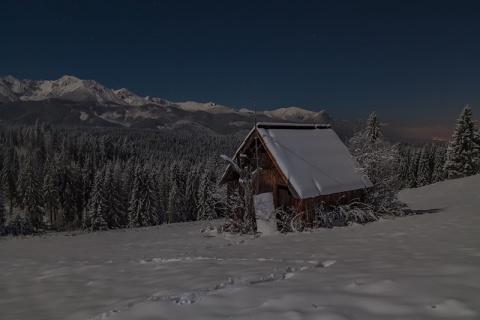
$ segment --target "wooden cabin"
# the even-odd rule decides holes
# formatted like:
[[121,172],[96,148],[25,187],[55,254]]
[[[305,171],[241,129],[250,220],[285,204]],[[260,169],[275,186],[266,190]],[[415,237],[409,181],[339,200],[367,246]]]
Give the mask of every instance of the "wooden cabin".
[[[249,133],[237,151],[232,159],[241,168],[249,168],[250,172],[260,167],[261,171],[252,181],[253,194],[273,193],[274,207],[293,208],[297,213],[304,212],[306,221],[312,221],[314,207],[319,204],[329,205],[346,203],[356,198],[362,199],[366,189],[374,186],[369,179],[359,174],[355,167],[355,161],[347,148],[329,125],[313,124],[259,123]],[[220,184],[226,183],[231,191],[239,186],[239,175],[232,166],[228,165],[221,179]]]

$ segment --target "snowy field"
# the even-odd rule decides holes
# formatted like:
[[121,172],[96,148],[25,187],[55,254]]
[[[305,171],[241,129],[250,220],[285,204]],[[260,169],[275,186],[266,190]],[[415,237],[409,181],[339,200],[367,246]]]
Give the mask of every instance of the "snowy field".
[[317,230],[311,233],[273,235],[268,237],[236,236],[200,233],[203,223],[173,224],[134,230],[105,232],[93,234],[65,233],[40,237],[0,239],[0,319],[277,319],[480,319],[480,175],[446,182],[401,192],[401,199],[424,214],[393,220],[385,220],[362,226]]

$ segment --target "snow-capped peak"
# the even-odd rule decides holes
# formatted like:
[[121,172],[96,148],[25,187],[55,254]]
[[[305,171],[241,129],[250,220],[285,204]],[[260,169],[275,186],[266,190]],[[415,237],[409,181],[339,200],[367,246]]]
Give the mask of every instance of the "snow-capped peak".
[[124,99],[134,97],[140,97],[138,96],[128,89],[126,88],[122,88],[120,89],[114,90],[112,91],[120,97],[120,98]]
[[26,101],[33,100],[43,100],[51,98],[55,98],[79,102],[84,101],[93,101],[102,104],[118,104],[123,105],[126,103],[121,99],[111,90],[105,87],[99,83],[93,80],[83,80],[73,76],[66,75],[56,80],[41,80],[37,81],[25,79],[26,80],[19,80],[11,76],[1,78],[0,87],[0,94],[11,101],[22,100]]
[[[202,111],[215,114],[234,113],[241,115],[246,115],[253,114],[252,110],[244,109],[238,110],[212,102],[203,103],[192,101],[179,102],[177,103],[162,99],[148,96],[142,97],[138,95],[126,88],[113,90],[106,87],[94,80],[85,80],[69,75],[65,75],[56,80],[21,80],[17,79],[12,76],[6,76],[0,79],[0,104],[8,103],[20,100],[26,101],[52,99],[59,99],[77,102],[91,101],[97,104],[104,105],[138,106],[153,105],[175,107],[188,111]],[[304,109],[297,107],[291,107],[287,108],[281,108],[271,111],[257,112],[274,119],[302,122],[328,123],[331,119],[323,110],[318,112]]]
[[264,114],[269,117],[274,118],[285,120],[298,121],[302,121],[309,120],[319,122],[331,119],[329,116],[324,110],[318,111],[313,111],[304,109],[297,107],[289,107],[287,108],[281,108],[271,111],[264,111]]
[[192,101],[188,101],[184,102],[178,102],[177,105],[179,105],[182,109],[190,111],[204,111],[212,113],[227,113],[234,112],[236,111],[232,108],[231,108],[221,105],[216,104],[215,102],[211,102],[203,103]]

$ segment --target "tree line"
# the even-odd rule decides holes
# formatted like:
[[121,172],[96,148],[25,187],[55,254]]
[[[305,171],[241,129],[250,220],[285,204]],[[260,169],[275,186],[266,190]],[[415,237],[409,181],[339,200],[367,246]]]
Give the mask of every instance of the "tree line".
[[218,164],[218,152],[233,153],[243,137],[242,133],[231,136],[215,136],[184,131],[163,131],[103,128],[53,128],[46,123],[36,123],[33,127],[20,126],[0,127],[1,154],[0,169],[1,190],[0,195],[0,234],[25,234],[43,229],[66,230],[78,229],[99,230],[130,227],[139,227],[193,220],[210,213],[212,209],[212,196],[223,165]]
[[[372,221],[379,217],[405,215],[404,205],[398,201],[397,194],[400,189],[407,188],[414,188],[445,180],[464,177],[480,173],[480,133],[476,127],[470,106],[465,106],[457,122],[451,140],[447,143],[426,143],[420,144],[404,143],[392,144],[384,138],[380,131],[380,121],[374,112],[370,115],[365,129],[356,134],[346,142],[352,155],[359,164],[358,170],[370,178],[375,187],[368,190],[364,201],[365,205],[353,209],[352,214],[345,214],[345,216],[361,216],[361,221]],[[345,211],[352,210],[352,206],[347,208],[340,208]],[[338,210],[331,210],[336,215]]]

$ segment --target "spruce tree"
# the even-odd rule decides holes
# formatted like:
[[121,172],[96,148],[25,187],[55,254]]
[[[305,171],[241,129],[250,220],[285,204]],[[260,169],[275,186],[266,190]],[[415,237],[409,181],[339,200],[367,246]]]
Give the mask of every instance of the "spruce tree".
[[108,228],[105,216],[106,205],[104,185],[104,170],[97,170],[95,175],[94,184],[92,190],[91,195],[86,214],[83,219],[83,228],[93,230],[105,230]]
[[409,172],[411,157],[411,147],[408,145],[403,145],[400,149],[399,177],[400,187],[401,188],[408,188],[410,184],[409,177]]
[[436,148],[434,158],[435,156],[434,165],[434,166],[432,174],[432,183],[443,181],[445,178],[445,174],[444,169],[446,157],[446,150],[444,146],[440,146]]
[[43,207],[43,201],[41,177],[38,168],[39,168],[37,154],[37,149],[27,148],[27,151],[23,159],[18,182],[18,193],[21,200],[21,208],[24,210],[26,218],[28,218],[30,222],[35,229],[42,227],[44,214]]
[[1,176],[1,182],[4,195],[9,204],[9,214],[12,215],[13,213],[13,207],[17,201],[17,185],[19,169],[19,162],[15,150],[12,139],[10,139],[4,144],[3,153],[3,166],[0,174]]
[[429,159],[427,147],[428,146],[424,145],[421,151],[418,164],[417,180],[416,183],[417,187],[419,187],[424,186],[430,184],[431,179],[431,175],[429,163]]
[[190,169],[187,174],[186,187],[185,185],[186,190],[185,193],[186,203],[187,221],[195,220],[197,217],[198,195],[199,181],[199,166],[191,164]]
[[126,213],[124,200],[123,197],[123,191],[121,181],[116,180],[114,174],[114,169],[111,162],[109,162],[106,167],[105,172],[103,186],[103,190],[105,190],[106,205],[105,208],[105,218],[109,229],[118,228],[122,227],[124,222]]
[[5,209],[4,202],[3,191],[0,187],[0,236],[4,235],[5,233]]
[[420,153],[418,148],[414,148],[411,150],[410,157],[410,166],[408,170],[408,179],[409,183],[408,188],[413,188],[417,187],[418,167],[420,157]]
[[[353,157],[359,164],[358,170],[360,174],[367,176],[375,186],[366,193],[366,201],[374,207],[377,215],[399,215],[403,214],[402,205],[397,198],[397,192],[400,188],[399,175],[399,166],[400,158],[397,146],[391,144],[381,135],[379,131],[372,130],[372,127],[380,127],[375,124],[365,130],[357,133],[349,140],[348,145]],[[371,122],[372,124],[379,123],[377,119]],[[372,114],[371,118],[376,118],[376,114]]]
[[171,185],[168,199],[167,216],[167,223],[172,223],[176,221],[177,221],[178,217],[180,214],[181,209],[183,206],[182,200],[182,195],[177,181],[173,180]]
[[162,221],[160,220],[162,215],[159,209],[158,190],[155,185],[155,181],[152,175],[148,171],[144,171],[144,180],[145,184],[142,193],[142,212],[144,216],[144,221],[146,221],[146,225],[159,225]]
[[367,135],[372,142],[373,142],[379,138],[380,134],[380,123],[378,118],[375,112],[372,112],[367,122]]
[[184,220],[186,213],[185,186],[184,163],[182,162],[174,161],[170,168],[170,187],[168,195],[167,216],[167,222],[170,223]]
[[445,173],[448,179],[453,179],[472,175],[480,172],[480,136],[476,128],[475,123],[472,118],[472,113],[471,108],[467,105],[463,110],[456,124],[454,132],[447,148],[445,166]]
[[143,172],[142,167],[138,163],[135,168],[133,181],[133,185],[132,190],[130,195],[128,213],[128,227],[141,227],[147,225],[142,210],[144,205],[143,202],[142,190],[145,184]]
[[57,166],[54,160],[47,156],[45,167],[44,177],[43,184],[43,197],[45,206],[45,210],[49,213],[50,228],[52,228],[57,218],[57,212],[59,208],[59,183],[58,179]]
[[160,224],[162,215],[160,209],[158,198],[158,191],[155,185],[155,181],[152,175],[149,175],[147,170],[137,165],[135,172],[135,174],[131,196],[129,203],[129,227],[140,227]]
[[201,175],[197,196],[198,200],[197,211],[197,220],[208,219],[214,217],[215,213],[215,201],[213,196],[215,189],[215,179],[212,168],[212,163],[208,162],[204,170]]
[[[83,207],[83,215],[84,217],[88,208],[88,202],[90,198],[92,187],[94,183],[95,172],[94,171],[92,157],[90,153],[85,156],[85,162],[81,171],[81,196]],[[83,224],[83,217],[81,223]]]

